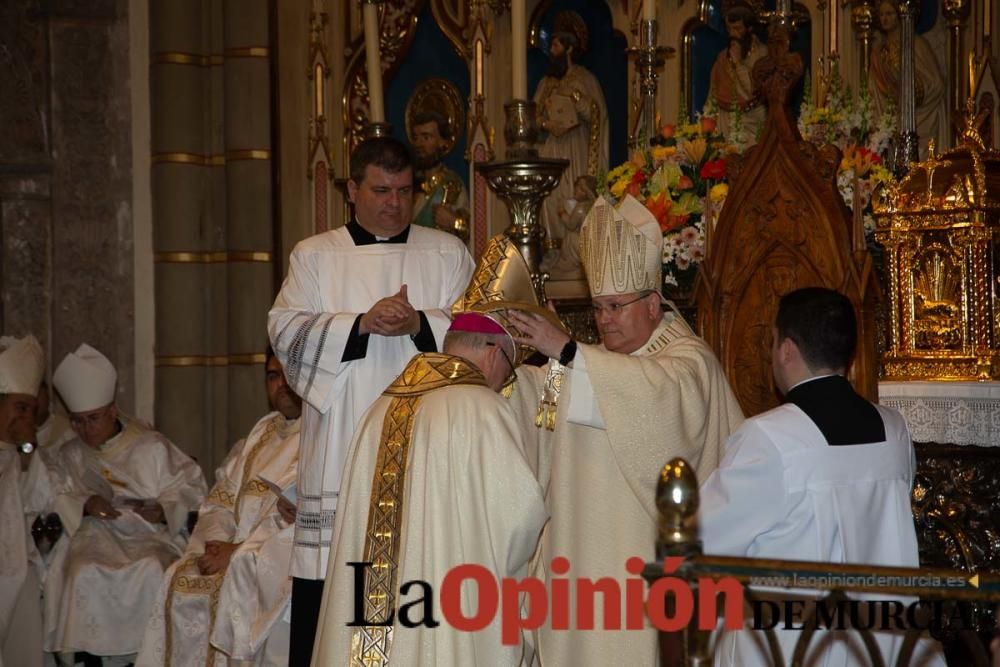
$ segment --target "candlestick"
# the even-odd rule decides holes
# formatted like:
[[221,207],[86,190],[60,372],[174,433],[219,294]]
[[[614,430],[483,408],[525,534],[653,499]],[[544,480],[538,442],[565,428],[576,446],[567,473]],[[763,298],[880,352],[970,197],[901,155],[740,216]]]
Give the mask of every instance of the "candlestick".
[[512,0],[511,5],[512,37],[512,62],[513,100],[527,100],[527,70],[526,63],[527,41],[527,26],[525,0]]
[[381,123],[385,120],[379,39],[378,14],[377,2],[371,0],[365,0],[363,6],[363,12],[367,76],[370,107],[370,123]]

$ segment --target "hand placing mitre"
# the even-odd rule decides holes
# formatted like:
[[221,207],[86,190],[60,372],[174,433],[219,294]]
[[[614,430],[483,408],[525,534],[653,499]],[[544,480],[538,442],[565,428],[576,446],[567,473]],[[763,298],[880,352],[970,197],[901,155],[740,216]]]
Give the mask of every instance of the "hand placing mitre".
[[[564,347],[572,338],[550,321],[539,315],[522,311],[510,310],[507,315],[524,335],[513,337],[517,343],[528,345],[551,359],[558,359]],[[552,309],[551,301],[548,306]]]

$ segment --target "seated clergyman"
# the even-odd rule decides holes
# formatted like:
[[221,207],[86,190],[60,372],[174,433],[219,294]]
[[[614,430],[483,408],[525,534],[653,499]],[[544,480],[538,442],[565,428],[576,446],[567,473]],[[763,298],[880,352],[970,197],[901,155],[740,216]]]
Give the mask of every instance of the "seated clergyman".
[[199,518],[183,558],[168,569],[136,664],[141,666],[226,664],[231,661],[244,661],[256,665],[287,665],[288,623],[284,617],[290,600],[291,580],[288,575],[295,507],[268,487],[285,489],[294,485],[298,461],[301,400],[287,385],[280,362],[269,347],[264,378],[271,411],[259,420],[245,439],[237,443],[216,473],[216,482],[199,511]]
[[201,468],[164,436],[136,420],[120,415],[114,400],[117,374],[111,362],[97,350],[85,344],[66,356],[55,371],[53,383],[70,412],[70,422],[77,437],[63,445],[59,453],[60,487],[55,503],[71,541],[52,561],[45,584],[46,650],[63,653],[82,651],[98,656],[127,656],[137,652],[165,568],[184,552],[187,515],[203,500],[206,488]]
[[[44,519],[52,499],[50,473],[38,449],[32,446],[37,440],[35,419],[36,395],[44,371],[43,350],[33,335],[20,339],[0,337],[0,664],[22,667],[41,667],[43,663],[43,639],[40,583],[44,575]],[[57,514],[48,514],[58,523]],[[31,538],[39,534],[38,544]]]

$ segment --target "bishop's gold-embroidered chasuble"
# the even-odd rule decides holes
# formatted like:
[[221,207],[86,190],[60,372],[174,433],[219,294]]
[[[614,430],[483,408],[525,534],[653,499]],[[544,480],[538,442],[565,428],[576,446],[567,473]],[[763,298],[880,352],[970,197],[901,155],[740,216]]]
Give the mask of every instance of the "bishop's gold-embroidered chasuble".
[[[543,532],[535,574],[550,583],[549,565],[555,556],[566,556],[572,566],[566,577],[617,578],[625,591],[625,561],[634,555],[648,562],[655,559],[656,524],[655,489],[660,469],[671,457],[685,457],[703,480],[718,465],[727,436],[743,421],[742,413],[715,356],[678,315],[668,312],[647,343],[631,355],[609,352],[603,346],[580,345],[572,368],[565,371],[552,431],[534,426],[546,368],[521,367],[512,399],[526,432],[529,457],[542,485],[551,519]],[[543,665],[656,665],[657,635],[651,625],[641,631],[552,631],[548,623],[538,631],[538,651]],[[595,628],[604,627],[599,595],[595,604]],[[576,590],[571,586],[571,626],[575,626]]]
[[[439,597],[441,581],[450,569],[469,562],[483,567],[499,577],[524,577],[546,515],[541,491],[524,456],[521,433],[511,407],[503,397],[488,388],[481,373],[461,358],[435,353],[417,355],[363,417],[351,447],[337,517],[313,665],[389,666],[518,665],[527,651],[523,641],[507,647],[501,644],[499,615],[481,632],[458,632],[442,618]],[[398,608],[420,596],[411,591],[401,597],[400,586],[411,580],[427,581],[433,589],[431,605],[438,628],[406,627],[399,624]],[[392,627],[346,626],[354,617],[357,596],[368,621],[382,620],[388,611],[398,610]],[[462,589],[461,608],[470,617],[479,605],[476,585],[467,583]],[[361,590],[355,590],[355,570],[348,562],[371,562]]]
[[[277,497],[262,480],[273,482],[282,488],[294,484],[298,460],[299,420],[287,420],[280,412],[271,412],[259,420],[245,439],[236,444],[216,473],[216,483],[200,508],[198,521],[184,555],[166,571],[136,665],[142,667],[226,664],[228,657],[256,665],[274,665],[287,663],[288,646],[287,625],[282,619],[290,600],[291,582],[288,572],[292,546],[292,526],[282,520],[276,509]],[[239,544],[225,572],[203,576],[196,565],[209,540]],[[279,628],[273,646],[270,637],[275,627]]]

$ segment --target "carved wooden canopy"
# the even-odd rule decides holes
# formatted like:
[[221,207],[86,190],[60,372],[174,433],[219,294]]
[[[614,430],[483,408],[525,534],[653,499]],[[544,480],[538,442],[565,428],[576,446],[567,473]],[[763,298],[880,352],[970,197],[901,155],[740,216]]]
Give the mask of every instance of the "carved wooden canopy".
[[758,144],[730,161],[730,192],[709,242],[709,251],[700,271],[695,294],[701,333],[717,353],[744,411],[749,417],[778,405],[779,398],[773,384],[771,364],[772,328],[780,296],[794,289],[813,285],[838,289],[850,298],[859,313],[859,349],[851,375],[856,389],[871,400],[876,398],[875,313],[878,297],[871,257],[865,247],[860,219],[855,223],[834,182],[841,154],[833,145],[819,149],[801,139],[788,108],[789,91],[803,75],[802,57],[788,50],[788,26],[777,21],[769,29],[768,54],[753,67],[754,82],[768,103],[768,117]]

